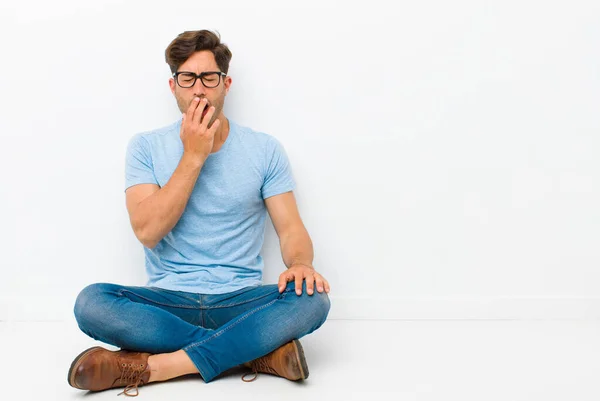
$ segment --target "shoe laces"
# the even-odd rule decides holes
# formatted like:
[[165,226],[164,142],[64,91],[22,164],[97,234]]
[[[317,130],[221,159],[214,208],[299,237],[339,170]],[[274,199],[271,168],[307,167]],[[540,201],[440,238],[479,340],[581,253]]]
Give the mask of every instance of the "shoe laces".
[[126,384],[125,389],[120,393],[118,395],[124,394],[126,396],[134,397],[140,394],[139,393],[138,386],[143,384],[142,376],[146,368],[145,364],[131,363],[121,363],[121,377],[117,380],[119,380],[121,384]]
[[[247,382],[251,382],[255,380],[258,376],[258,372],[269,373],[277,375],[279,374],[270,366],[265,358],[260,358],[251,362],[251,366],[252,372],[247,373],[242,376],[242,381]],[[247,376],[253,374],[255,376],[250,379],[246,379],[246,375]]]

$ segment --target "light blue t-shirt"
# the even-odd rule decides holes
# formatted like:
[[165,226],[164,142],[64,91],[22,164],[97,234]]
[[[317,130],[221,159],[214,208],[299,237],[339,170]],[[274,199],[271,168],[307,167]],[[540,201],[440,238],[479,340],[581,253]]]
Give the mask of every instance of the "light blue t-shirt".
[[[144,247],[146,268],[149,279],[147,285],[172,290],[208,294],[218,294],[230,292],[249,286],[260,285],[262,279],[263,259],[259,254],[263,245],[266,214],[264,199],[295,189],[295,183],[284,148],[274,137],[240,126],[229,120],[230,128],[229,135],[219,151],[208,156],[181,218],[169,233],[152,249]],[[172,125],[149,132],[137,134],[129,142],[126,159],[126,189],[134,185],[146,183],[157,184],[162,188],[169,180],[178,165],[183,154],[183,146],[180,136],[181,119]]]

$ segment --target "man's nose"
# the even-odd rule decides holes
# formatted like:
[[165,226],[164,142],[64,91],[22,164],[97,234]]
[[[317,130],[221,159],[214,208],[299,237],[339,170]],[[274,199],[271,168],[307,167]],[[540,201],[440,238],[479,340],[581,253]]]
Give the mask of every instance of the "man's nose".
[[204,98],[206,93],[206,89],[205,87],[202,83],[200,78],[198,78],[194,84],[193,88],[192,86],[194,92],[194,96],[202,98],[203,96]]

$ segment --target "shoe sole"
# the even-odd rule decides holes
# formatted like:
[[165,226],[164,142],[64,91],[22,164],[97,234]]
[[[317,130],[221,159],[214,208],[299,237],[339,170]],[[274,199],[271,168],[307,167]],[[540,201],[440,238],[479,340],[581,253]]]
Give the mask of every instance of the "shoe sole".
[[92,347],[83,351],[75,358],[70,367],[68,374],[68,382],[71,387],[78,388],[75,383],[75,377],[74,377],[77,370],[76,367],[81,359],[89,354],[94,351],[100,349],[102,349],[102,347],[96,346],[97,347]]
[[293,340],[294,347],[297,358],[297,359],[300,363],[299,364],[301,376],[301,380],[307,379],[309,375],[309,372],[302,345],[301,344],[298,340]]

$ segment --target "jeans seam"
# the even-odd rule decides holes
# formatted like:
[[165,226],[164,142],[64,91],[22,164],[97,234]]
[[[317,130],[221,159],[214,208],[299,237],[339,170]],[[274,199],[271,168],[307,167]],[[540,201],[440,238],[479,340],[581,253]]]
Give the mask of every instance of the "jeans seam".
[[[121,296],[126,292],[140,298],[155,304],[165,306],[176,307],[188,309],[215,309],[231,307],[242,305],[271,295],[270,293],[266,294],[250,299],[235,303],[222,305],[210,306],[196,305],[174,304],[159,302],[155,300],[149,298],[126,289],[122,289],[119,291]],[[289,292],[294,290],[284,289],[284,293]]]
[[285,294],[281,294],[281,296],[264,305],[261,306],[250,311],[243,316],[227,327],[218,331],[206,339],[196,343],[189,345],[183,349],[191,349],[201,345],[212,339],[217,337],[228,331],[252,315],[273,304],[279,299],[283,299]]
[[200,307],[198,312],[200,316],[200,325],[201,327],[205,327],[204,318],[205,313],[203,307],[202,309],[203,298],[202,300],[203,296],[201,295],[199,295],[199,305]]
[[167,293],[173,293],[177,295],[178,297],[183,298],[189,301],[195,302],[196,300],[196,296],[199,294],[192,293],[173,290],[164,289],[159,287],[150,286],[148,287],[142,287],[154,292],[156,292],[162,295],[166,292]]
[[270,296],[272,294],[268,293],[251,299],[243,300],[245,301],[235,303],[211,306],[201,307],[204,309],[215,309],[232,307],[241,305],[258,300],[259,299]]
[[128,290],[126,289],[121,289],[119,292],[122,297],[125,292],[135,296],[143,299],[152,303],[159,305],[171,307],[175,307],[189,309],[198,309],[202,307],[200,306],[187,305],[177,304],[172,304],[160,302],[157,301],[146,297]]

